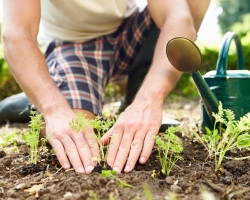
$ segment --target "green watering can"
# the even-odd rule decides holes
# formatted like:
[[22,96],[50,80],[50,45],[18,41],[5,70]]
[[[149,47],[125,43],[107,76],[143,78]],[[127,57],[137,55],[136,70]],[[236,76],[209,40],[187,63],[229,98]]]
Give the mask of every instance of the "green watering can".
[[[168,42],[166,49],[167,56],[171,64],[179,71],[191,73],[192,77],[201,96],[202,116],[201,126],[203,130],[206,127],[213,128],[214,122],[214,117],[212,116],[212,112],[217,113],[219,102],[221,100],[223,108],[232,110],[234,113],[237,120],[250,111],[250,70],[245,70],[243,52],[240,40],[237,34],[233,32],[229,32],[225,34],[217,63],[216,69],[207,73],[202,77],[198,70],[201,68],[202,59],[200,51],[194,43],[186,38],[182,37],[174,38]],[[227,70],[228,53],[230,45],[233,40],[235,41],[238,59],[238,70]]]

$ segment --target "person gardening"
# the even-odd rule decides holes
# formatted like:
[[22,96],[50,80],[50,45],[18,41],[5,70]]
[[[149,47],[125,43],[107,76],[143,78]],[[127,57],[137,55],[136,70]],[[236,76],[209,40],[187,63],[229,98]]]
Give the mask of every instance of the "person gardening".
[[[3,13],[2,34],[5,58],[22,90],[26,93],[22,98],[27,98],[43,116],[46,124],[46,135],[60,163],[64,169],[69,169],[71,164],[77,173],[92,173],[95,163],[92,158],[98,156],[98,143],[82,132],[73,131],[69,124],[79,112],[91,119],[102,112],[105,85],[109,82],[122,79],[129,75],[124,111],[120,115],[117,121],[102,139],[103,143],[110,142],[107,157],[107,162],[114,170],[128,172],[132,170],[138,160],[142,165],[146,162],[150,155],[155,141],[153,136],[157,135],[162,119],[162,108],[164,101],[179,80],[181,73],[174,68],[168,60],[165,51],[166,45],[171,38],[182,36],[194,41],[209,4],[211,0],[148,0],[148,6],[140,13],[135,2],[131,0],[109,0],[104,3],[98,0],[85,1],[81,0],[43,0],[39,1],[27,0],[3,0]],[[143,75],[143,79],[133,89],[133,81]],[[37,44],[37,40],[40,45],[42,52]],[[137,59],[139,55],[142,59]]]

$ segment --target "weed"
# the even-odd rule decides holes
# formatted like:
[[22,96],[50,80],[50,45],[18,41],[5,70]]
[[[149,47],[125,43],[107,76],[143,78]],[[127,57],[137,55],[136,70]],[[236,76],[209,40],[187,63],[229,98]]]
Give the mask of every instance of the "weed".
[[160,162],[162,169],[162,173],[166,175],[169,175],[173,167],[177,161],[182,159],[182,157],[178,155],[183,151],[183,147],[182,144],[179,139],[175,134],[179,129],[179,126],[175,126],[177,127],[170,127],[166,130],[164,135],[163,136],[163,140],[161,137],[157,136],[155,136],[157,146],[158,154],[160,161]]
[[[234,112],[230,110],[221,108],[223,103],[219,102],[218,113],[212,113],[215,119],[213,131],[206,127],[206,134],[201,137],[198,133],[193,133],[205,147],[209,153],[209,158],[214,157],[215,165],[215,173],[219,170],[222,162],[225,157],[225,155],[228,151],[236,148],[243,149],[250,147],[250,135],[248,132],[250,129],[250,112],[244,116],[239,119],[241,120],[235,120]],[[236,160],[248,158],[250,157],[243,157],[241,158],[232,158]]]

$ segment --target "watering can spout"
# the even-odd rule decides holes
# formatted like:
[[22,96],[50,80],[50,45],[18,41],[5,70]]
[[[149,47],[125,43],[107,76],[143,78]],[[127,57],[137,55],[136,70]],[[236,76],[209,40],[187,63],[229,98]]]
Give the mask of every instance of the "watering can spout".
[[171,39],[168,43],[166,49],[166,53],[169,60],[172,65],[178,70],[182,72],[191,73],[191,75],[199,92],[205,108],[209,118],[212,123],[214,122],[214,117],[212,116],[212,112],[217,113],[219,104],[217,99],[206,82],[205,81],[202,76],[198,70],[201,68],[202,58],[199,48],[190,40],[186,38],[182,37],[178,37]]

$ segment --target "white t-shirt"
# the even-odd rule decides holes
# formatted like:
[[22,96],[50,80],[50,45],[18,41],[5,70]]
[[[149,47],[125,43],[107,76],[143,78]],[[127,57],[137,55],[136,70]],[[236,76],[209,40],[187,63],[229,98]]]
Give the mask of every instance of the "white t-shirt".
[[51,41],[57,39],[67,41],[82,42],[90,40],[100,36],[114,32],[119,27],[123,20],[125,18],[131,15],[134,11],[138,9],[135,0],[41,0],[41,20],[38,39],[39,44],[41,45],[43,50],[45,50]]

